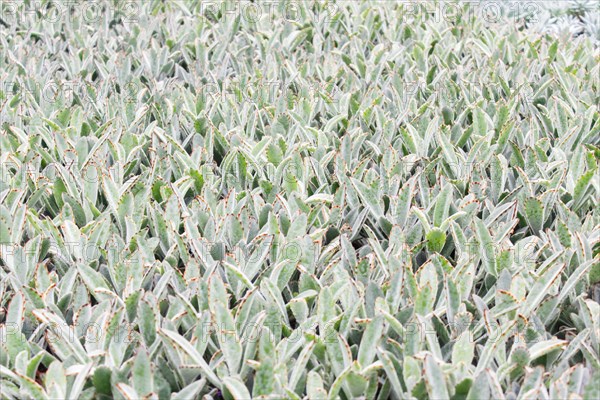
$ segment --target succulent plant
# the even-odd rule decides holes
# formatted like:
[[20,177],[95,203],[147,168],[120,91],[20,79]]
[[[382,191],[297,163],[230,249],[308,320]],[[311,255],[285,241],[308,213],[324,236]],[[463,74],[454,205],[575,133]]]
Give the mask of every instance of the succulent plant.
[[599,255],[600,251],[600,113],[597,2],[530,6],[491,2],[452,2],[286,1],[269,3],[222,1],[26,1],[0,3],[0,121],[0,397],[4,399],[186,399],[589,398],[598,398],[600,355]]

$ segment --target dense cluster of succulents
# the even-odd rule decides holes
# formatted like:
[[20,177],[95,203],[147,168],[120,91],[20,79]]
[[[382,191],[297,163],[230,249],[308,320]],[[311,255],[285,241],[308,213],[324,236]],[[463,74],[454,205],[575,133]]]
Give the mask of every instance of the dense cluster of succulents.
[[[352,399],[598,398],[600,394],[600,177],[600,56],[596,34],[569,36],[533,29],[531,13],[516,9],[491,17],[485,3],[331,1],[213,2],[174,0],[72,2],[1,2],[0,115],[0,397],[8,399],[164,399],[229,398]],[[594,18],[593,4],[570,17]]]
[[597,43],[600,43],[600,2],[593,0],[571,0],[569,1],[559,1],[539,2],[541,11],[535,25],[540,31],[557,33],[566,32],[575,36],[584,35],[588,36]]

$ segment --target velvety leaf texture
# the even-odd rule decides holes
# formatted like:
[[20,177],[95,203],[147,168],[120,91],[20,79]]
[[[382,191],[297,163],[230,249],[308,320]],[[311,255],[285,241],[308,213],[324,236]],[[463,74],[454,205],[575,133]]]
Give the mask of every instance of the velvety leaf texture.
[[550,1],[409,1],[353,0],[195,1],[191,0],[2,1],[0,12],[0,399],[303,399],[597,399],[600,392],[600,96],[600,2],[594,0]]

